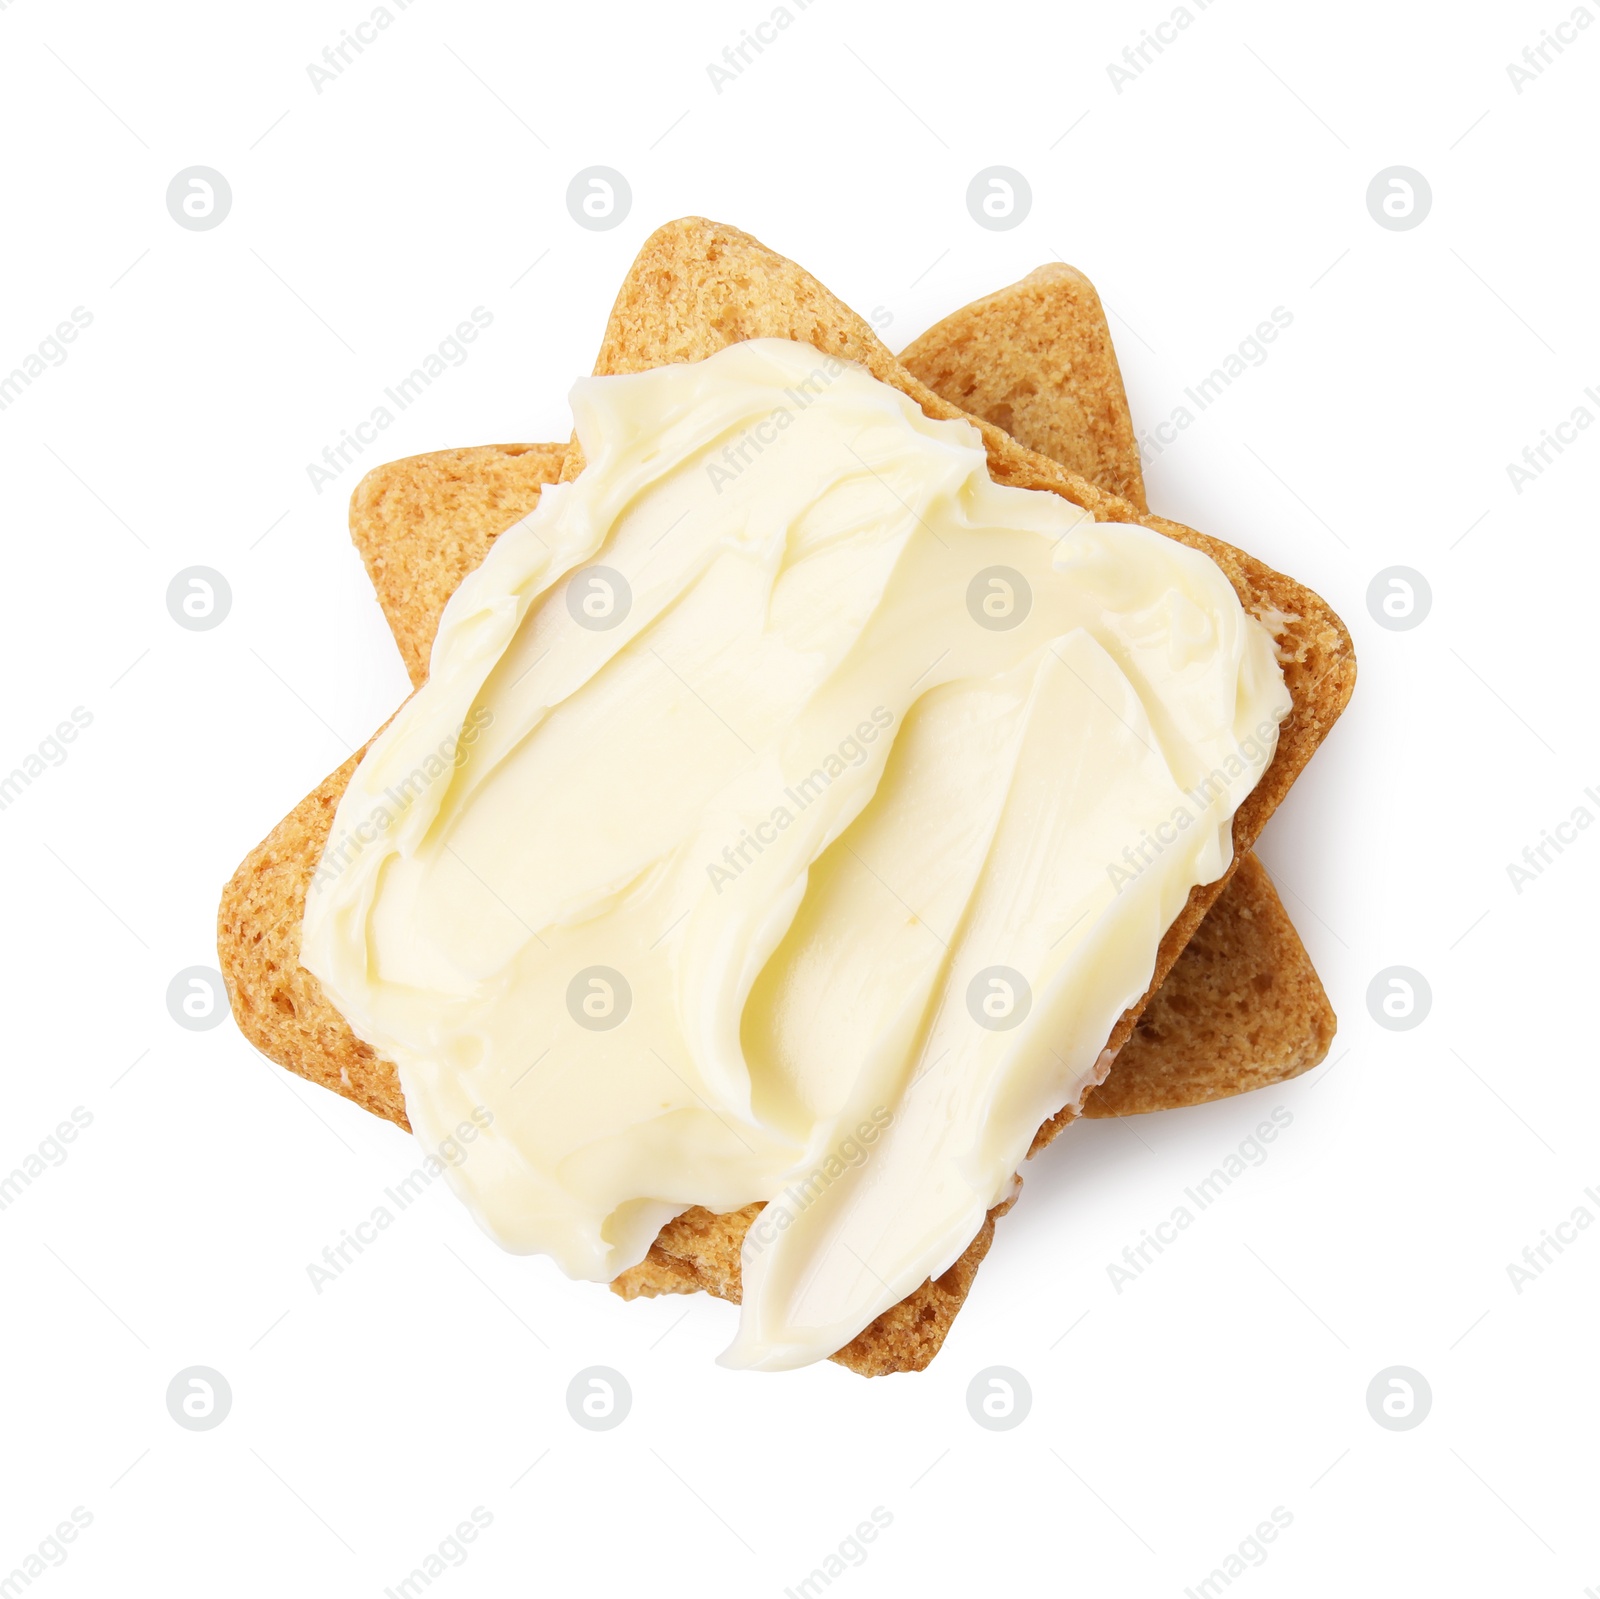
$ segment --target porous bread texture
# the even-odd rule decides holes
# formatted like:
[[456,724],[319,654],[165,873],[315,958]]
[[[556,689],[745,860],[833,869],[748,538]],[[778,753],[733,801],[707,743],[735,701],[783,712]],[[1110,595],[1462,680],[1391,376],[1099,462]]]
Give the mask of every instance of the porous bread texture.
[[1109,328],[1098,294],[1086,275],[1062,262],[1039,268],[1021,281],[973,302],[929,329],[899,354],[900,363],[944,399],[1008,432],[1021,445],[1054,461],[1142,511],[1147,508],[1134,428]]
[[[1334,1013],[1307,954],[1263,866],[1249,853],[1144,1011],[1106,1080],[1084,1100],[1083,1116],[1120,1116],[1210,1101],[1299,1075],[1324,1059],[1335,1029]],[[1145,492],[1132,419],[1112,337],[1098,294],[1086,276],[1064,263],[1054,263],[953,313],[908,345],[897,359],[943,397],[1003,428],[1023,445],[1145,508]]]
[[[792,338],[861,364],[938,418],[962,415],[896,364],[865,324],[799,268],[735,229],[687,218],[652,235],[625,281],[610,320],[596,372],[638,371],[669,362],[700,359],[742,338]],[[219,957],[241,1030],[272,1059],[341,1092],[359,1069],[369,1081],[356,1098],[405,1125],[393,1068],[357,1042],[297,958],[305,892],[358,753],[305,799],[240,866],[219,907]],[[1294,707],[1282,728],[1276,757],[1234,820],[1236,851],[1245,850],[1348,699],[1354,676],[1353,650],[1339,619],[1310,591],[1221,543],[1162,519],[1144,518],[1145,523],[1213,556],[1251,611],[1284,617],[1279,646]],[[894,1306],[833,1358],[867,1374],[922,1368],[937,1350],[971,1280],[970,1271],[947,1293],[928,1283],[910,1298],[921,1302],[913,1313]],[[977,421],[996,481],[1057,492],[1103,520],[1142,520],[1133,506],[1024,449],[991,425]],[[1196,890],[1160,944],[1152,992],[1166,975],[1205,911],[1221,892],[1226,879]],[[697,1242],[685,1242],[681,1259],[699,1273],[736,1248],[743,1229],[736,1216],[708,1218]],[[1121,1018],[1106,1047],[1114,1053],[1130,1034],[1143,1000]],[[1040,1128],[1033,1148],[1048,1142],[1073,1114],[1071,1106]],[[576,442],[568,447],[563,478],[582,470]]]
[[1120,1117],[1227,1098],[1299,1076],[1325,1059],[1337,1024],[1322,984],[1260,860],[1251,852],[1242,857],[1228,889],[1201,922],[1166,980],[1146,1003],[1106,1078],[1086,1100],[1081,1114],[1090,1118]]
[[[937,1353],[971,1287],[978,1268],[992,1244],[996,1220],[1010,1209],[1021,1187],[1020,1180],[1005,1201],[988,1212],[978,1234],[952,1266],[935,1279],[929,1279],[830,1358],[861,1375],[872,1376],[924,1369]],[[720,1215],[695,1206],[667,1224],[644,1260],[623,1274],[610,1285],[622,1298],[655,1297],[662,1294],[705,1292],[737,1304],[741,1299],[740,1254],[745,1233],[763,1206],[754,1204]]]
[[[1205,1102],[1299,1075],[1325,1057],[1335,1019],[1313,967],[1264,869],[1247,856],[1148,1006],[1104,1083],[1086,1098],[1082,1113],[1091,1118],[1150,1112]],[[1142,477],[1127,400],[1108,325],[1095,290],[1084,275],[1058,262],[957,311],[909,345],[898,359],[948,400],[962,400],[1035,451],[1079,468],[1106,489],[1130,484],[1142,504]],[[423,682],[439,615],[462,575],[478,565],[500,533],[536,505],[540,487],[558,477],[565,445],[499,445],[441,451],[386,463],[369,472],[351,497],[350,528],[415,685]],[[1080,438],[1084,418],[1099,419],[1093,440]]]
[[[298,958],[306,892],[328,837],[339,800],[365,750],[363,746],[294,808],[244,862],[224,893],[219,913],[219,951],[237,1022],[245,1036],[271,1059],[409,1130],[397,1069],[355,1035]],[[476,568],[499,533],[533,509],[543,485],[556,480],[566,451],[564,444],[508,444],[445,450],[378,469],[364,477],[351,498],[351,532],[415,687],[426,679],[431,647],[443,606],[465,575]],[[426,541],[412,536],[419,525],[429,529]]]
[[[427,678],[429,653],[444,603],[468,573],[478,568],[497,535],[536,507],[542,486],[558,478],[566,449],[563,444],[507,444],[445,450],[376,469],[365,476],[352,494],[350,530],[415,688]],[[419,525],[428,529],[426,542],[414,536]]]
[[218,957],[237,1026],[249,1042],[273,1061],[410,1130],[396,1067],[355,1036],[347,1021],[325,996],[318,980],[300,964],[301,934],[307,893],[330,832],[340,798],[368,746],[362,746],[300,802],[243,861],[223,892],[218,915]]

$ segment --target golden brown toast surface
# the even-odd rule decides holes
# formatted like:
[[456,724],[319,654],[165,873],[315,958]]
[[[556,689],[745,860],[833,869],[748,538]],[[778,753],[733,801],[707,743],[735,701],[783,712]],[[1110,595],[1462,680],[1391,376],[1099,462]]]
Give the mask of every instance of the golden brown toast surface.
[[[1332,1036],[1334,1016],[1304,948],[1260,863],[1246,861],[1235,875],[1168,976],[1104,1083],[1087,1097],[1083,1115],[1100,1118],[1202,1103],[1298,1075],[1322,1060]],[[1004,427],[1020,442],[1114,491],[1128,485],[1137,504],[1144,500],[1139,460],[1114,344],[1097,293],[1081,272],[1057,263],[957,311],[912,343],[898,359],[936,391]],[[479,564],[498,535],[537,504],[540,487],[558,477],[565,445],[500,445],[435,452],[374,467],[352,495],[350,527],[415,686],[423,682],[439,615],[461,577]]]
[[[661,229],[647,242],[617,297],[596,371],[640,371],[667,362],[701,359],[741,338],[793,338],[861,364],[938,418],[962,415],[899,366],[862,321],[799,268],[734,229],[690,218]],[[358,1043],[297,958],[305,890],[331,826],[333,811],[357,757],[353,757],[294,810],[245,861],[225,891],[219,911],[219,955],[241,1029],[268,1056],[403,1123],[394,1069]],[[1245,851],[1346,702],[1353,683],[1355,658],[1339,619],[1311,592],[1223,543],[1157,518],[1140,517],[1135,507],[1027,450],[990,424],[978,422],[995,480],[1061,494],[1103,520],[1141,521],[1213,556],[1252,613],[1273,618],[1293,707],[1281,730],[1277,755],[1235,818],[1235,851]],[[937,1348],[972,1278],[953,1270],[880,1318],[834,1358],[870,1373],[921,1368]],[[737,1248],[747,1216],[712,1217],[678,1258],[703,1274]],[[1204,914],[1224,888],[1226,879],[1197,889],[1161,942],[1152,989],[1159,986]],[[1107,1044],[1115,1051],[1130,1035],[1143,1001],[1126,1012]],[[1041,1127],[1034,1148],[1042,1146],[1071,1116],[1066,1112]],[[581,470],[581,452],[572,444],[562,472],[568,479]],[[988,1223],[963,1260],[987,1247]]]
[[1097,293],[1087,277],[1063,262],[1042,267],[1019,282],[973,302],[931,328],[900,353],[899,362],[944,399],[1002,428],[1024,447],[1046,457],[1144,511],[1146,500],[1135,432],[1109,328]]
[[[1141,1113],[1210,1101],[1299,1075],[1325,1058],[1336,1022],[1315,969],[1264,868],[1248,854],[1151,1001],[1104,1083],[1087,1096],[1082,1113],[1091,1118]],[[1109,326],[1095,288],[1080,271],[1056,262],[959,310],[913,341],[899,356],[901,363],[946,399],[1004,428],[1020,443],[1144,507],[1144,486],[1132,420]]]
[[465,576],[479,565],[497,536],[536,506],[540,489],[560,476],[565,444],[508,444],[445,450],[369,471],[354,490],[350,510],[350,530],[415,688],[427,678],[429,654],[443,606]]

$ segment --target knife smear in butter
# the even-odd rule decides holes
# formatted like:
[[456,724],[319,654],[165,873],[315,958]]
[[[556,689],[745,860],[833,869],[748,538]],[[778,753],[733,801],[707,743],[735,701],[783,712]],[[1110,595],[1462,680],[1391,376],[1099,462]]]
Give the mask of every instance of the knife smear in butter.
[[930,419],[901,392],[803,344],[758,339],[697,362],[579,381],[571,397],[585,468],[502,536],[446,607],[426,683],[372,744],[345,792],[306,909],[301,957],[360,1037],[397,1065],[412,1126],[431,1145],[478,1109],[493,1118],[450,1182],[506,1249],[550,1255],[570,1276],[607,1281],[642,1259],[663,1224],[693,1204],[720,1212],[767,1201],[744,1244],[740,1324],[724,1364],[780,1370],[824,1358],[962,1253],[1011,1182],[1039,1126],[1099,1081],[1108,1034],[1150,983],[1161,938],[1195,887],[1231,864],[1231,818],[1269,763],[1290,701],[1269,637],[1209,558],[1147,528],[1096,521],[1058,495],[993,484],[979,433],[967,422]]

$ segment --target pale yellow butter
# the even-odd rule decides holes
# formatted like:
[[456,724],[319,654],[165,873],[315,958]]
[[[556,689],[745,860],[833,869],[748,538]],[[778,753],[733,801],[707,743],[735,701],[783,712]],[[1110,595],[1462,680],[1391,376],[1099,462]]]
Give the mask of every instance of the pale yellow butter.
[[1270,640],[1207,557],[1141,527],[1097,523],[1058,496],[993,485],[975,429],[929,418],[895,389],[801,344],[765,340],[735,345],[706,361],[577,383],[572,402],[587,468],[503,536],[446,607],[426,684],[367,753],[343,798],[305,915],[302,958],[360,1037],[398,1065],[412,1125],[429,1145],[480,1106],[493,1120],[450,1181],[505,1248],[550,1254],[569,1275],[607,1281],[642,1258],[663,1222],[693,1203],[718,1211],[769,1200],[744,1246],[741,1324],[725,1363],[778,1370],[823,1358],[961,1253],[1010,1183],[1038,1125],[1098,1081],[1110,1028],[1151,979],[1158,942],[1195,884],[1215,880],[1231,861],[1231,817],[1270,759],[1289,700]]

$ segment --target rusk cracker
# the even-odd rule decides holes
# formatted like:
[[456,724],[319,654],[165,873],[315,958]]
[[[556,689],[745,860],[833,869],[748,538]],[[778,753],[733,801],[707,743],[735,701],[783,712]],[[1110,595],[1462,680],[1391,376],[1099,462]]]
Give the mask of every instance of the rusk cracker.
[[[1325,1058],[1337,1023],[1319,978],[1263,866],[1249,854],[1144,1012],[1106,1080],[1084,1100],[1083,1116],[1120,1116],[1206,1102],[1301,1075]],[[1053,263],[957,311],[914,340],[899,356],[900,363],[943,397],[1006,429],[1018,442],[1145,508],[1145,492],[1132,419],[1109,327],[1097,293],[1087,277],[1064,263]]]
[[558,479],[567,446],[563,444],[506,444],[446,450],[391,463],[368,473],[355,488],[350,507],[351,531],[414,688],[426,680],[430,650],[444,604],[467,574],[477,568],[499,534],[535,508],[541,487]]
[[[735,229],[693,218],[664,226],[647,241],[617,297],[596,370],[604,375],[699,359],[744,338],[771,337],[800,340],[828,354],[857,362],[939,419],[963,415],[902,368],[861,320],[799,268]],[[306,798],[244,862],[225,891],[219,913],[219,956],[241,1030],[272,1059],[403,1121],[395,1070],[355,1038],[297,959],[305,893],[330,828],[334,808],[355,764],[355,756]],[[1274,759],[1234,817],[1237,862],[1348,700],[1356,671],[1349,637],[1336,616],[1316,595],[1229,546],[1164,519],[1140,516],[1136,507],[1023,448],[993,425],[972,419],[982,435],[995,481],[1058,493],[1102,520],[1139,521],[1211,556],[1236,589],[1246,610],[1273,619],[1291,704]],[[834,1358],[866,1373],[922,1368],[936,1352],[961,1301],[983,1251],[1000,1206],[956,1266],[885,1313]],[[728,1260],[749,1220],[744,1212],[706,1219],[694,1237],[689,1214],[668,1225],[655,1247],[707,1278]],[[1197,888],[1160,943],[1152,989],[1159,986],[1226,880]],[[1127,1041],[1144,1000],[1127,1010],[1107,1042],[1112,1052]],[[1042,1147],[1072,1116],[1070,1108],[1041,1127],[1033,1148]],[[582,471],[582,454],[574,441],[567,450],[563,479]]]
[[[1252,857],[1244,861],[1145,1011],[1103,1085],[1086,1096],[1082,1115],[1106,1118],[1202,1103],[1297,1076],[1325,1058],[1336,1022],[1315,970],[1263,867]],[[1079,271],[1057,262],[952,314],[907,347],[899,361],[944,397],[1003,427],[1023,444],[1142,506],[1145,494],[1133,427],[1109,328],[1093,285]],[[424,681],[439,614],[462,576],[479,564],[498,535],[536,505],[540,487],[558,477],[565,445],[502,445],[440,451],[373,468],[351,497],[350,527],[415,686]]]
[[921,335],[899,354],[900,363],[946,400],[1002,428],[1023,445],[1145,511],[1145,491],[1133,424],[1108,324],[1096,290],[1085,275],[1063,262],[1041,267],[1019,282],[968,304]]

